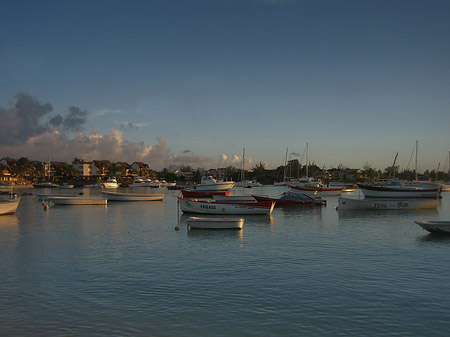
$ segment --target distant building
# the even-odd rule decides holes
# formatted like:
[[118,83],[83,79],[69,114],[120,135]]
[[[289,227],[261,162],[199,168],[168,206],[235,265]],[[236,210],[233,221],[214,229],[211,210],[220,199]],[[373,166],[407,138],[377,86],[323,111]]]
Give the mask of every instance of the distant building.
[[91,162],[89,161],[84,160],[80,159],[76,159],[73,165],[73,166],[78,172],[79,176],[82,177],[89,177],[91,174]]
[[133,169],[137,172],[139,176],[149,176],[150,174],[150,170],[148,164],[146,164],[142,162],[133,162],[135,163],[131,164],[132,169]]

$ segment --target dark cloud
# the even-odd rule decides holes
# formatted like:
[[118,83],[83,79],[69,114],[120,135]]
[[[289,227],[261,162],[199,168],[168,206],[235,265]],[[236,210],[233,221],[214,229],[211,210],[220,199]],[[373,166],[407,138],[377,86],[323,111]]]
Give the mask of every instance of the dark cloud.
[[120,124],[120,130],[137,130],[138,126],[132,122],[130,121],[128,122],[124,122]]
[[50,103],[42,104],[31,96],[25,93],[21,93],[16,96],[16,103],[10,103],[10,107],[5,109],[0,108],[0,142],[7,144],[18,144],[26,141],[30,138],[46,132],[47,128],[46,126],[41,124],[41,118],[54,109]]
[[60,115],[59,114],[55,116],[51,118],[50,117],[49,124],[50,125],[55,128],[59,128],[62,125],[64,118]]
[[72,106],[68,108],[69,113],[68,114],[64,119],[62,123],[63,130],[71,132],[79,132],[83,130],[84,130],[84,125],[86,121],[88,113],[87,111],[81,110],[81,109],[77,107]]

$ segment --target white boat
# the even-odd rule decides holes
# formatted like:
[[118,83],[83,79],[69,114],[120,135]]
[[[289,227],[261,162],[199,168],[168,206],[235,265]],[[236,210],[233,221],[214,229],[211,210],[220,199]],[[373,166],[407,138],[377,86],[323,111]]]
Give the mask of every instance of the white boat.
[[204,200],[190,199],[182,197],[178,197],[178,201],[181,209],[184,212],[206,214],[245,214],[250,215],[257,214],[262,215],[267,214],[271,214],[274,208],[275,202],[221,202],[210,200]]
[[16,211],[19,205],[21,198],[9,198],[5,199],[1,198],[0,201],[0,215],[14,214]]
[[423,209],[429,209],[436,208],[439,204],[439,199],[421,198],[416,199],[412,198],[402,198],[404,199],[386,198],[382,199],[368,198],[359,199],[355,198],[348,198],[340,197],[338,200],[338,204],[337,208],[339,211],[344,210],[364,210],[368,209],[373,210],[400,210]]
[[441,188],[437,186],[433,188],[424,188],[420,187],[408,186],[402,181],[393,181],[388,184],[384,186],[373,186],[366,184],[358,184],[360,189],[366,198],[436,198],[440,197],[441,192]]
[[110,201],[162,201],[164,198],[164,194],[149,194],[131,193],[113,192],[105,191],[100,192]]
[[104,182],[101,183],[101,186],[104,188],[118,188],[119,186],[118,182],[117,182],[116,178],[112,177],[110,178],[109,178]]
[[432,233],[450,234],[450,221],[415,221],[415,223],[422,227],[424,229]]
[[58,187],[58,188],[63,189],[70,189],[74,188],[74,185],[70,184],[64,183],[59,186]]
[[47,199],[47,200],[51,202],[55,205],[107,205],[107,201],[109,201],[105,198],[96,198],[78,197],[74,196],[74,197],[55,196]]
[[245,221],[245,219],[241,218],[206,218],[194,217],[190,217],[187,220],[189,227],[193,229],[238,229],[238,230],[242,229]]
[[254,180],[244,180],[235,184],[235,187],[251,188],[256,187],[262,187],[262,184]]
[[233,187],[234,187],[235,183],[236,182],[230,181],[219,181],[215,179],[211,176],[203,176],[201,180],[201,184],[197,185],[189,186],[190,191],[191,190],[200,191],[227,191]]
[[139,177],[135,177],[132,184],[131,183],[128,187],[132,188],[141,187],[150,187],[151,185],[151,180],[147,178]]

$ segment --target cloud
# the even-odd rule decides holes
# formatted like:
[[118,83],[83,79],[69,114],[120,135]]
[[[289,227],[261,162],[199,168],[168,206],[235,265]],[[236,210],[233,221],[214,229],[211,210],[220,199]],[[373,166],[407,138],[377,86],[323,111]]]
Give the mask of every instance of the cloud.
[[121,112],[121,110],[104,109],[94,112],[94,115],[97,116],[102,116],[112,114],[117,114]]
[[123,130],[136,130],[141,127],[144,127],[150,125],[147,123],[136,123],[129,121],[125,121],[123,122],[115,122],[115,123],[120,125],[120,129]]
[[68,114],[64,119],[62,123],[62,126],[65,131],[74,132],[78,132],[83,130],[84,129],[84,125],[87,119],[88,112],[76,107],[72,106],[68,108]]
[[[146,162],[152,169],[159,170],[170,167],[190,166],[195,169],[200,168],[206,169],[231,166],[241,167],[242,157],[235,155],[229,157],[223,153],[215,160],[209,157],[196,155],[190,150],[185,150],[180,154],[172,152],[166,140],[161,137],[156,137],[156,143],[148,145],[141,141],[130,141],[125,138],[122,130],[112,129],[110,134],[101,134],[96,130],[84,133],[84,126],[87,120],[88,112],[73,106],[68,107],[68,113],[65,117],[59,114],[47,116],[53,109],[50,103],[42,103],[27,94],[22,93],[17,96],[16,104],[10,103],[8,108],[0,108],[0,157],[6,156],[16,158],[27,157],[33,160],[47,161],[50,155],[51,160],[70,162],[75,158],[80,158],[88,160],[105,159],[113,162],[124,161],[131,163],[138,161]],[[146,125],[128,122],[127,127],[138,127]],[[246,158],[246,168],[251,168],[252,164],[251,158]]]
[[0,144],[19,144],[25,142],[31,137],[43,134],[47,131],[48,126],[41,124],[41,118],[53,110],[52,104],[48,103],[43,104],[38,101],[26,93],[21,93],[15,98],[17,99],[15,104],[10,102],[10,108],[0,108]]

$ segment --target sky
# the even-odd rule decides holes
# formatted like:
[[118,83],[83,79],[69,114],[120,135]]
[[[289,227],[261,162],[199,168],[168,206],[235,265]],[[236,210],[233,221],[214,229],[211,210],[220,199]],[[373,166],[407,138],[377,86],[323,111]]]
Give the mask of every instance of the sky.
[[391,166],[397,153],[400,169],[414,169],[413,149],[418,140],[418,170],[449,169],[450,131],[450,1],[424,0],[339,0],[90,0],[68,1],[1,0],[0,29],[0,157],[26,157],[33,160],[71,161],[76,158],[148,163],[154,170],[185,165],[195,168],[241,167],[244,147],[246,170],[261,162],[269,169],[283,165],[287,149],[289,158],[305,162],[305,149],[308,142],[310,161],[321,167],[384,168]]

